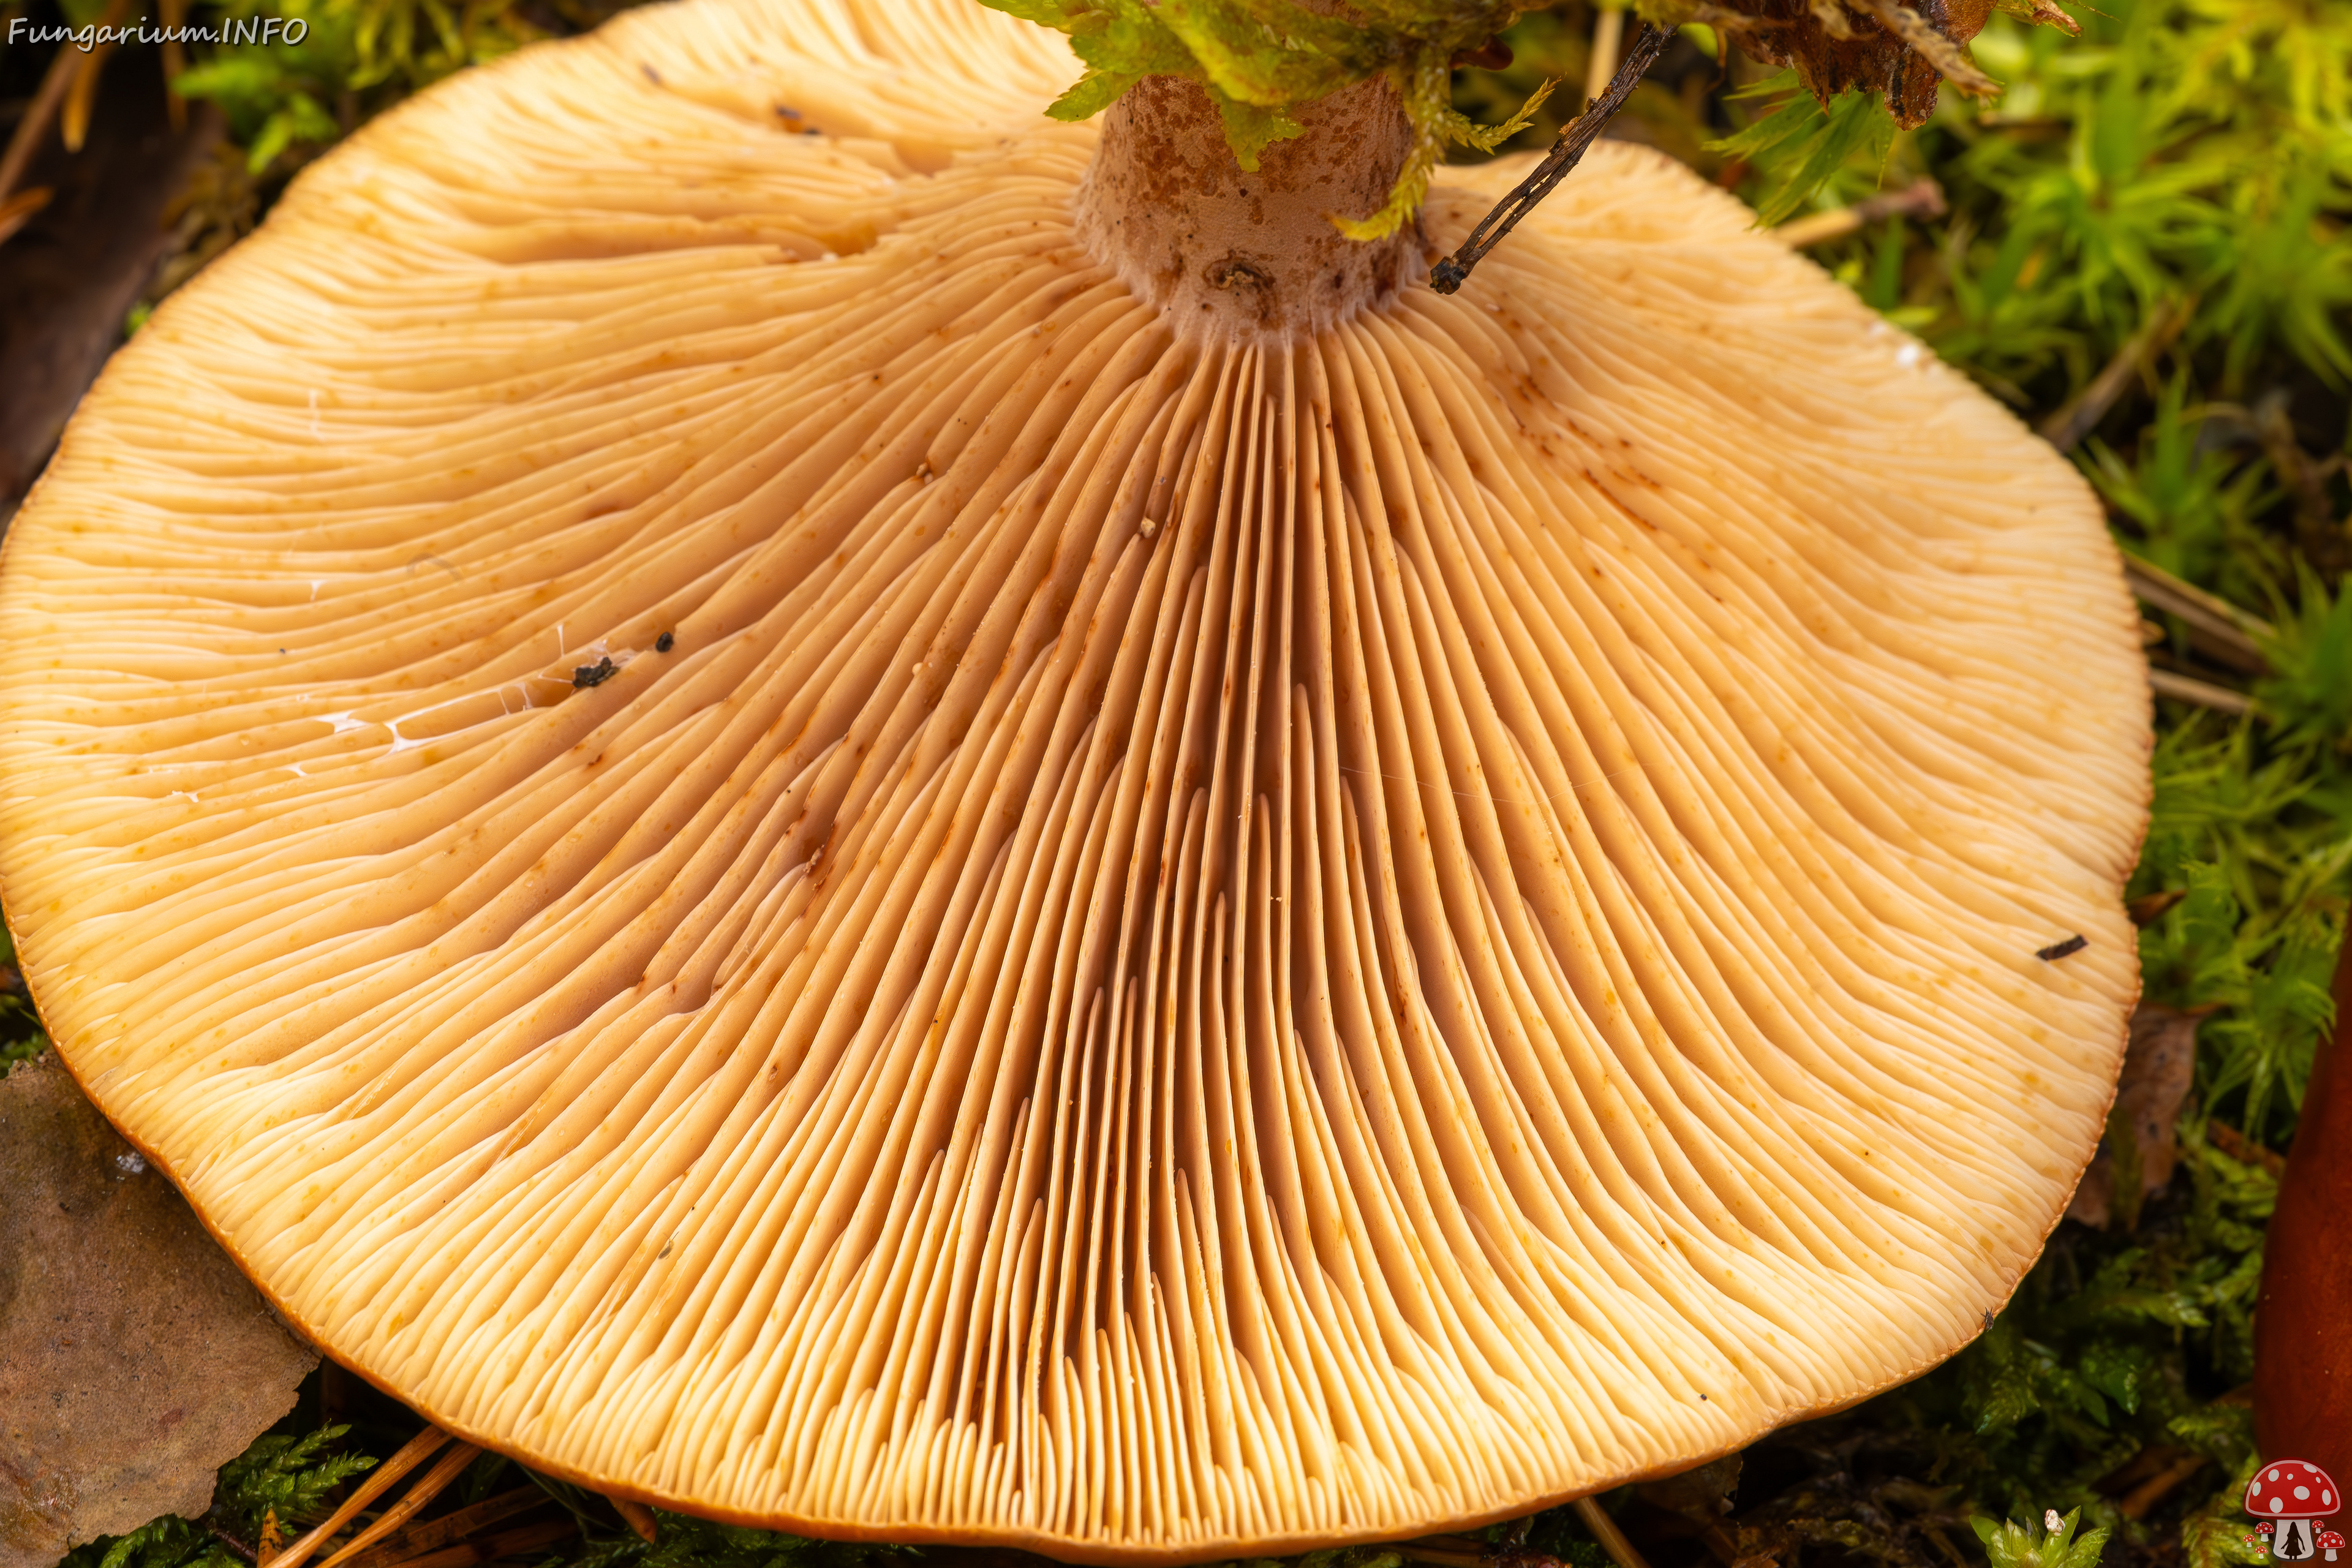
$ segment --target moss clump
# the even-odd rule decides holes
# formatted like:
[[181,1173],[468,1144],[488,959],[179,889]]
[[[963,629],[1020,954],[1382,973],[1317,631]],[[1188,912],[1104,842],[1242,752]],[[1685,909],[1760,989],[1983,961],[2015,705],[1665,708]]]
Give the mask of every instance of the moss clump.
[[1449,142],[1488,152],[1525,128],[1555,84],[1538,83],[1517,110],[1493,126],[1479,126],[1453,107],[1452,63],[1457,55],[1480,47],[1531,7],[1521,0],[1470,0],[1466,3],[1372,4],[1352,6],[1362,21],[1321,15],[1286,0],[983,0],[994,9],[1064,32],[1085,68],[1080,79],[1046,110],[1054,118],[1079,121],[1100,112],[1148,75],[1179,76],[1201,83],[1221,112],[1230,143],[1244,170],[1255,170],[1264,147],[1302,133],[1289,110],[1383,74],[1395,84],[1414,134],[1413,147],[1385,205],[1375,213],[1339,223],[1352,238],[1370,240],[1393,234],[1417,209]]

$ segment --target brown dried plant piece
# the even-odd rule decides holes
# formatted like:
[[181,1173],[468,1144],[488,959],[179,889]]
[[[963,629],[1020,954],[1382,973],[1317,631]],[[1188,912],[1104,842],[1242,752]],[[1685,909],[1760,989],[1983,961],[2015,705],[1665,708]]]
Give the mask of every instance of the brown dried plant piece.
[[1993,94],[1999,87],[1969,59],[1965,47],[1989,18],[1992,0],[1922,0],[1915,6],[1890,0],[1730,0],[1728,9],[1755,21],[1741,33],[1742,48],[1765,63],[1794,67],[1803,86],[1825,102],[1852,88],[1880,92],[1890,113],[1905,128],[1916,128],[1933,112],[1943,79],[1974,97]]
[[0,1087],[0,1568],[47,1568],[74,1544],[132,1529],[161,1514],[201,1515],[210,1503],[216,1471],[293,1405],[297,1386],[318,1357],[289,1332],[197,1221],[178,1192],[106,1122],[52,1055],[18,1068]]
[[[2068,1211],[2069,1217],[2101,1227],[2119,1217],[2128,1228],[2136,1218],[2141,1200],[2168,1184],[2178,1157],[2175,1127],[2193,1081],[2196,1030],[2210,1009],[2184,1011],[2144,1003],[2135,1012],[2108,1135],[2083,1178]],[[2134,1168],[2139,1173],[2135,1191],[2128,1174]]]
[[1741,1457],[1733,1454],[1668,1478],[1642,1484],[1637,1489],[1642,1500],[1681,1516],[1700,1526],[1709,1526],[1731,1511],[1742,1468]]

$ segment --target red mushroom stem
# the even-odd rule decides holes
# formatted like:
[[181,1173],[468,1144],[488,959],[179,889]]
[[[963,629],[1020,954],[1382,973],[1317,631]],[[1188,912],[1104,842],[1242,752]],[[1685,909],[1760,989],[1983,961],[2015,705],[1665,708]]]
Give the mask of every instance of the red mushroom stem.
[[2254,1416],[2258,1447],[2265,1459],[2303,1459],[2337,1477],[2352,1473],[2352,1272],[2339,1262],[2352,1210],[2352,944],[2347,944],[2333,982],[2337,1020],[2331,1038],[2321,1043],[2267,1235],[2263,1285],[2254,1323]]

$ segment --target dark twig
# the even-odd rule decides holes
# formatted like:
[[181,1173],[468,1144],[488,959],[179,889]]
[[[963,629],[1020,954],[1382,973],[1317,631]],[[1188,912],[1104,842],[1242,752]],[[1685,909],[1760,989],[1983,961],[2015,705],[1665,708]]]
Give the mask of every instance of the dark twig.
[[2281,388],[2263,395],[2252,410],[2254,431],[2277,478],[2294,503],[2297,540],[2305,555],[2324,573],[2332,575],[2343,570],[2347,552],[2345,530],[2337,524],[2327,491],[2328,481],[2345,460],[2341,456],[2316,462],[2302,450],[2289,412],[2287,394]]
[[2118,1502],[2118,1511],[2127,1520],[2141,1520],[2174,1491],[2212,1461],[2207,1455],[2191,1451],[2179,1454],[2167,1467],[2137,1486]]
[[2072,450],[2101,422],[2132,381],[2158,355],[2168,346],[2193,316],[2195,298],[2168,301],[2148,318],[2088,385],[2039,424],[2039,432],[2062,452]]
[[41,147],[51,122],[78,74],[81,57],[75,51],[61,47],[52,59],[33,99],[19,118],[4,153],[0,153],[0,198],[10,195]]
[[2243,673],[2259,677],[2270,671],[2262,645],[2277,637],[2276,628],[2267,622],[2141,559],[2124,556],[2125,580],[2141,603],[2181,620],[2189,629],[2192,644],[2200,654]]
[[332,1568],[349,1563],[376,1542],[398,1530],[445,1489],[481,1452],[472,1445],[460,1442],[450,1447],[431,1468],[412,1483],[399,1501],[390,1506],[347,1543],[320,1563],[319,1568]]
[[1616,69],[1622,47],[1625,12],[1622,8],[1609,7],[1601,10],[1596,18],[1584,93],[1588,100],[1603,96]]
[[1794,24],[1790,19],[1749,16],[1713,3],[1709,0],[1696,0],[1690,20],[1717,29],[1742,35],[1784,30]]
[[2210,1120],[2207,1128],[2207,1141],[2225,1155],[2242,1164],[2261,1166],[2274,1179],[2283,1174],[2285,1162],[2284,1156],[2247,1138],[2236,1130],[2216,1120]]
[[2158,697],[2203,707],[2230,717],[2242,716],[2252,709],[2252,700],[2242,692],[2168,670],[2151,668],[2148,672],[2149,687]]
[[288,1546],[284,1552],[273,1558],[273,1568],[298,1568],[329,1542],[373,1500],[452,1440],[450,1434],[428,1426],[425,1430],[371,1472],[327,1520]]
[[1849,236],[1870,225],[1892,217],[1931,218],[1943,216],[1948,209],[1941,187],[1932,177],[1923,177],[1899,190],[1877,194],[1849,205],[1811,215],[1768,230],[1771,237],[1792,248],[1801,248]]
[[1457,291],[1477,263],[1571,171],[1675,35],[1645,22],[1636,34],[1603,94],[1588,104],[1583,113],[1562,128],[1555,142],[1538,166],[1472,230],[1456,250],[1432,268],[1430,279],[1433,289],[1445,295]]
[[212,1521],[208,1513],[200,1522],[206,1532],[245,1563],[251,1563],[257,1561],[256,1550]]

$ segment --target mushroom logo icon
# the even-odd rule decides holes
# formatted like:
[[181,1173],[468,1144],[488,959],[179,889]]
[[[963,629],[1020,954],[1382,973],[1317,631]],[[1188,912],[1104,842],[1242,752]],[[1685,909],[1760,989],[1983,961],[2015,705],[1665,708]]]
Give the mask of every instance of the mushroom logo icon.
[[2317,1544],[2326,1561],[2333,1562],[2337,1561],[2337,1554],[2347,1544],[2345,1537],[2336,1530],[2326,1530],[2319,1532]]
[[2315,1558],[2325,1545],[2330,1561],[2342,1547],[2342,1538],[2331,1530],[2322,1538],[2314,1522],[2337,1511],[2341,1500],[2335,1482],[2319,1467],[2300,1459],[2282,1459],[2263,1467],[2249,1483],[2244,1505],[2247,1513],[2277,1523],[2271,1552],[2278,1562],[2302,1562]]

